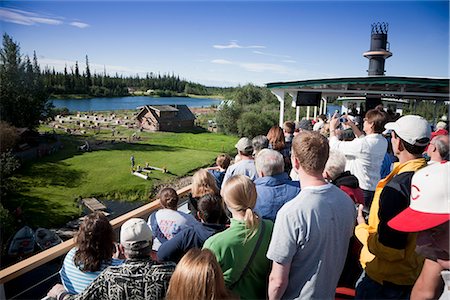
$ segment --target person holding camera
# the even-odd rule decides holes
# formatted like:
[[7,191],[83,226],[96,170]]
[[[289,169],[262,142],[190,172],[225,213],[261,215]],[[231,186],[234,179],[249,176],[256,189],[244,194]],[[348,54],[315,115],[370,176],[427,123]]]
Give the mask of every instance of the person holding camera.
[[337,136],[337,129],[341,121],[336,112],[330,122],[330,149],[338,150],[344,154],[347,161],[345,170],[356,176],[359,182],[359,186],[363,191],[365,207],[369,209],[373,198],[375,189],[377,184],[380,179],[380,173],[381,167],[387,148],[387,141],[382,135],[387,120],[387,116],[385,112],[380,110],[372,109],[367,112],[364,119],[363,129],[365,136],[358,128],[355,123],[350,120],[346,115],[342,116],[342,121],[346,121],[345,124],[351,127],[356,137],[353,141],[340,141]]

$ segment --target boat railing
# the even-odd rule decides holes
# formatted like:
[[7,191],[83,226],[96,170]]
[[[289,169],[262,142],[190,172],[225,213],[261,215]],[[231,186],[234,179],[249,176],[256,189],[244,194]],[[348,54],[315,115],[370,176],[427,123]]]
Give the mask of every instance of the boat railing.
[[[32,270],[65,254],[76,245],[73,238],[34,255],[15,264],[1,270],[0,271],[0,299],[5,299],[4,288],[4,284]],[[155,200],[138,208],[111,220],[110,223],[114,229],[118,229],[123,223],[132,218],[142,218],[161,208],[161,205],[159,199],[155,199]],[[187,195],[191,190],[191,185],[189,185],[176,191],[180,198]]]

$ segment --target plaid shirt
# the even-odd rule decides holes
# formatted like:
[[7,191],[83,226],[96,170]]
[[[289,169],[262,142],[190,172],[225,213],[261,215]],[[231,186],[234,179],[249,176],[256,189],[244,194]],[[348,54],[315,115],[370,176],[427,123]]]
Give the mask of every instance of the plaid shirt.
[[155,299],[164,299],[169,283],[170,279],[175,268],[175,264],[171,263],[160,264],[148,259],[129,259],[119,266],[111,266],[104,270],[81,294],[75,295],[71,295],[69,299],[91,299],[96,300],[109,299],[113,300],[124,299],[142,300]]

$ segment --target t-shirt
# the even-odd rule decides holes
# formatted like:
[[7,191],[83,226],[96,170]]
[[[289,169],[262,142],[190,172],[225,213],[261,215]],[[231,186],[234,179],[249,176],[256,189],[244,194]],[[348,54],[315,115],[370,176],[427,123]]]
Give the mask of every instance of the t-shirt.
[[334,185],[327,184],[316,187],[306,187],[302,189],[298,196],[284,205],[278,212],[271,241],[267,254],[268,258],[280,264],[291,263],[288,285],[282,298],[289,299],[333,299],[336,287],[345,262],[350,238],[353,233],[356,215],[354,203],[346,194]]
[[82,271],[74,264],[74,258],[77,248],[72,248],[65,257],[60,273],[62,283],[66,291],[67,291],[71,294],[77,294],[81,293],[89,286],[92,281],[97,278],[100,273],[109,266],[117,266],[123,263],[123,260],[115,259],[113,258],[111,261],[103,263],[98,271],[94,272],[86,272]]
[[160,209],[149,216],[148,222],[153,234],[153,250],[158,251],[161,244],[169,240],[176,234],[184,228],[192,226],[197,222],[193,216],[189,214],[179,211],[168,209]]
[[256,169],[254,160],[252,159],[244,159],[230,166],[229,167],[226,172],[223,180],[222,185],[223,186],[228,179],[233,176],[238,175],[244,175],[248,176],[251,180],[255,180],[258,177]]
[[[203,247],[211,250],[215,255],[222,270],[226,286],[228,287],[237,281],[243,269],[247,264],[257,242],[261,228],[261,224],[255,235],[245,242],[245,237],[249,230],[245,227],[245,223],[232,218],[230,228],[222,232],[218,233],[207,239]],[[269,243],[273,228],[273,222],[268,220],[263,220],[265,226],[263,238],[254,258],[246,273],[239,281],[232,290],[235,294],[239,295],[241,299],[265,299],[267,292],[267,280],[270,270],[270,261],[265,257]]]

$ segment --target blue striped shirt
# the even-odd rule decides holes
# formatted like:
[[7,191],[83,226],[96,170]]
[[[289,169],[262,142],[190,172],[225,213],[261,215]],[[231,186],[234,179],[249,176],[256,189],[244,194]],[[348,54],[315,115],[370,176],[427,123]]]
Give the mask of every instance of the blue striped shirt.
[[123,260],[113,259],[109,262],[103,263],[102,264],[99,271],[93,272],[86,272],[82,271],[75,265],[74,260],[74,256],[76,252],[76,248],[72,248],[67,254],[64,260],[63,265],[59,273],[60,273],[62,283],[67,291],[71,294],[77,294],[82,293],[99,274],[105,269],[110,266],[117,266],[123,263]]

